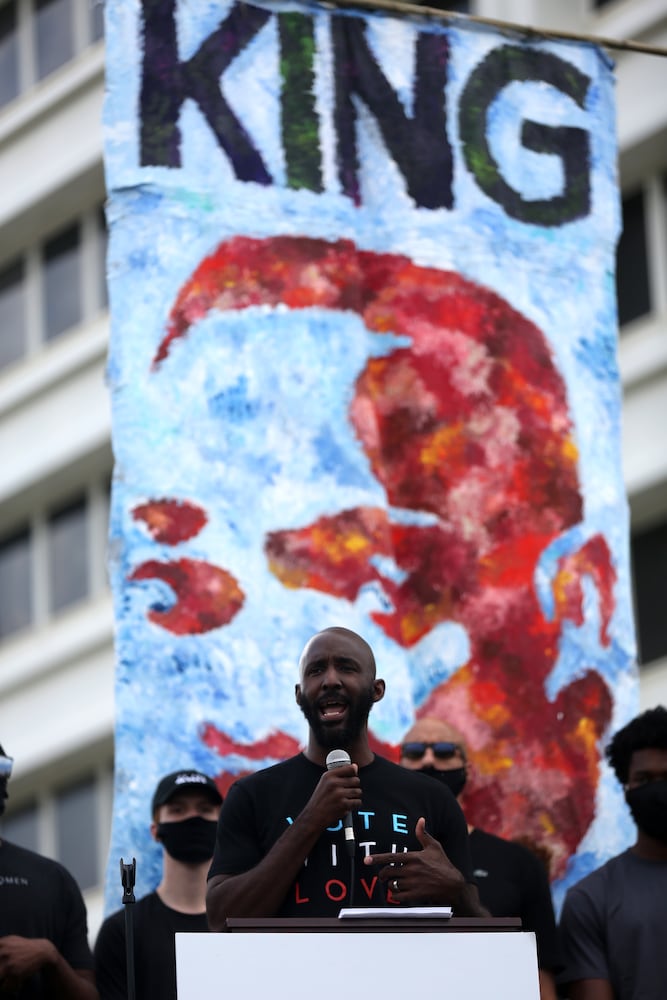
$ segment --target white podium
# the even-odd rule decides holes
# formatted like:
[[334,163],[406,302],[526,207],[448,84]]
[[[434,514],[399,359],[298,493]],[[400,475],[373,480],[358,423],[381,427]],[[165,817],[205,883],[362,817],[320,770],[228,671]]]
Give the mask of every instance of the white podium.
[[[321,934],[295,927],[271,928],[291,921],[266,921],[267,929],[254,927],[249,934],[236,927],[234,933],[208,934],[176,933],[177,1000],[195,1000],[236,997],[240,1000],[341,1000],[341,995],[352,1000],[402,1000],[420,995],[439,1000],[539,1000],[539,990],[535,934],[514,929],[502,931],[484,929],[483,919],[478,929],[437,929],[411,924],[409,928],[363,929],[356,920],[354,928],[319,927]],[[337,929],[353,933],[338,934]]]

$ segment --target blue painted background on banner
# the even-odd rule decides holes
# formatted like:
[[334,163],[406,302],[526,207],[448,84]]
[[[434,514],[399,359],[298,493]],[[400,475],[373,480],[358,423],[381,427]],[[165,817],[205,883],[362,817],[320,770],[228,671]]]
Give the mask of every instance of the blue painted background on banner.
[[[556,904],[569,884],[630,842],[632,828],[620,791],[600,757],[607,735],[637,712],[637,689],[628,566],[628,516],[620,463],[620,387],[616,358],[614,255],[619,226],[612,66],[594,45],[519,38],[466,21],[328,9],[314,4],[152,3],[107,0],[105,162],[109,194],[111,341],[108,367],[115,457],[109,558],[117,627],[116,786],[106,908],[120,905],[118,858],[138,857],[137,893],[156,886],[160,854],[148,833],[150,796],[161,774],[194,765],[217,777],[222,791],[238,775],[296,750],[306,730],[292,693],[300,649],[314,630],[343,623],[370,641],[389,692],[370,717],[376,746],[391,756],[416,714],[444,714],[464,731],[481,776],[467,794],[478,824],[510,836],[526,830],[552,852]],[[489,762],[512,758],[511,778]]]

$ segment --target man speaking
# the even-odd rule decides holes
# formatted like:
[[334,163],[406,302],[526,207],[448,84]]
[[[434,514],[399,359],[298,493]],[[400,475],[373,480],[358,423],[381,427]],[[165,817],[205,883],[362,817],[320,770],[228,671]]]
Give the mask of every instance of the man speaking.
[[229,791],[219,817],[216,846],[208,880],[207,911],[210,929],[221,932],[228,917],[336,917],[342,907],[450,905],[456,915],[484,916],[472,879],[466,822],[451,791],[423,775],[415,774],[372,753],[368,740],[368,717],[373,704],[384,698],[385,682],[377,678],[373,650],[358,634],[339,626],[320,631],[306,645],[300,660],[300,679],[295,689],[296,700],[310,726],[306,751],[236,782]]

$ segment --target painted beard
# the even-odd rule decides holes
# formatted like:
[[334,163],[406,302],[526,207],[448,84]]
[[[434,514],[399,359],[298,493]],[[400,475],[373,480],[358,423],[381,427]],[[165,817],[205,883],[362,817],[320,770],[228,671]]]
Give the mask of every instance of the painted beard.
[[341,696],[341,700],[346,702],[348,709],[347,720],[339,725],[328,725],[323,722],[319,712],[319,708],[322,702],[327,701],[331,696],[321,696],[312,702],[301,692],[300,707],[313,733],[318,744],[325,749],[333,749],[339,747],[346,747],[359,736],[367,720],[374,701],[374,688],[371,684],[367,691],[361,693],[355,701],[351,701],[347,696]]

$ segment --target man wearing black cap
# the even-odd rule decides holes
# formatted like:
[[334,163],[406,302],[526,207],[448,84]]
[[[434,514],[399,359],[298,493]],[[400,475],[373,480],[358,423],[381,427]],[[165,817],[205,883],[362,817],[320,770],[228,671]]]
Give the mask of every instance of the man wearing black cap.
[[[93,961],[87,938],[87,921],[85,904],[74,878],[58,863],[2,839],[0,843],[0,997],[10,997],[14,1000],[47,1000],[64,996],[72,1000],[97,1000],[98,994],[94,984]],[[0,816],[3,812],[13,761],[0,746]]]
[[[214,849],[217,821],[222,799],[214,780],[197,770],[182,770],[167,775],[160,780],[153,796],[151,834],[163,847],[163,877],[156,890],[134,904],[134,956],[136,995],[143,1000],[169,1000],[176,997],[175,932],[207,932],[208,927],[205,909],[206,879]],[[94,949],[97,983],[102,1000],[125,1000],[127,993],[127,972],[125,942],[125,913],[119,910],[106,919],[100,929]]]

